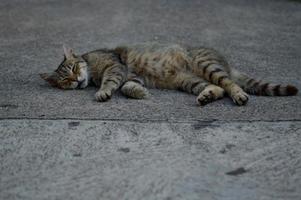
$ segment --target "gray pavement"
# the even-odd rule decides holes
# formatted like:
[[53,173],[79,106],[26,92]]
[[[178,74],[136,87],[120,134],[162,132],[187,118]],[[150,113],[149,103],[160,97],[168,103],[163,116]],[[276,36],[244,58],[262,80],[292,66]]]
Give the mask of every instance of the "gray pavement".
[[212,47],[222,52],[233,66],[257,78],[261,77],[272,82],[291,83],[301,89],[301,3],[297,1],[274,0],[162,1],[77,1],[14,0],[0,2],[0,139],[0,199],[191,199],[301,199],[301,153],[300,149],[301,119],[301,96],[289,97],[262,97],[252,96],[247,106],[237,107],[227,98],[201,108],[195,105],[195,97],[181,92],[160,90],[151,90],[151,97],[146,100],[130,100],[117,93],[110,102],[99,103],[94,100],[95,88],[91,87],[86,90],[63,91],[49,87],[37,74],[54,70],[62,59],[62,43],[69,44],[79,53],[103,47],[113,47],[120,44],[135,43],[149,41],[168,42]]
[[173,123],[163,122],[145,123],[112,121],[44,120],[0,120],[1,132],[0,138],[1,156],[2,160],[1,167],[0,198],[4,200],[9,199],[20,199],[24,200],[39,199],[124,199],[132,200],[151,199],[207,199],[255,200],[262,199],[300,199],[301,151],[300,147],[301,133],[301,122],[235,122],[227,123],[215,122]]

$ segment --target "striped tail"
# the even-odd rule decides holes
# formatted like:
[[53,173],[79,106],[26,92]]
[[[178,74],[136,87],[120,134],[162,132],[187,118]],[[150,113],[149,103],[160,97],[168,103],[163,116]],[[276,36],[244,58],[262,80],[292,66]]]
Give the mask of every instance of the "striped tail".
[[276,84],[269,83],[261,81],[251,78],[245,74],[241,73],[236,70],[232,70],[230,74],[232,80],[235,82],[247,92],[247,93],[255,95],[270,96],[292,96],[297,94],[298,93],[298,89],[294,86],[290,85]]

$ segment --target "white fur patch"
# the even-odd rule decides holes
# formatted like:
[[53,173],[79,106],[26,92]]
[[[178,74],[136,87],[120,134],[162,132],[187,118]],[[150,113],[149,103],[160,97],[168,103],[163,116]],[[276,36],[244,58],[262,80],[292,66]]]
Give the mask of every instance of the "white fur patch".
[[88,86],[89,79],[88,68],[86,64],[85,66],[81,66],[80,73],[81,74],[77,77],[78,79],[78,81],[83,81],[84,79],[84,81],[80,86],[80,88],[84,88]]

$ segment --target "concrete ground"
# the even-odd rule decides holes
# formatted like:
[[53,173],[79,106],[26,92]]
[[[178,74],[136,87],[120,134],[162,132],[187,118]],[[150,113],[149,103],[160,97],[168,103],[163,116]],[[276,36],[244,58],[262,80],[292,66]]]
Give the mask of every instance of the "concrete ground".
[[180,0],[166,1],[120,1],[116,0],[108,1],[11,0],[0,2],[0,140],[0,199],[10,200],[14,199],[138,199],[209,199],[236,200],[301,199],[301,96],[287,97],[262,97],[252,96],[245,107],[234,106],[230,99],[224,99],[201,108],[196,105],[194,96],[175,91],[151,90],[152,96],[146,100],[130,100],[117,93],[110,102],[100,103],[94,100],[95,88],[91,87],[85,90],[63,91],[49,87],[37,74],[54,70],[62,59],[62,44],[67,44],[80,53],[103,47],[112,47],[122,44],[150,41],[179,43],[212,47],[222,52],[233,66],[255,77],[274,82],[295,84],[301,90],[301,1],[271,0],[249,0],[185,1]]

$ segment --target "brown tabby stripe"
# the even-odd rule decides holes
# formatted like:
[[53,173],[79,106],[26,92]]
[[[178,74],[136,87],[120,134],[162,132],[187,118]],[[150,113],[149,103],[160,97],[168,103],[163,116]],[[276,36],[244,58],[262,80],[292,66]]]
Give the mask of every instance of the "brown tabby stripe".
[[[197,95],[205,88],[210,84],[205,82],[200,81],[199,82],[193,83],[191,86],[191,90],[190,92],[196,95]],[[197,91],[193,91],[196,89],[197,89]]]
[[123,75],[121,71],[116,71],[118,72],[113,71],[109,73],[114,76],[114,77],[120,81],[123,79]]
[[201,83],[203,83],[199,81],[194,83],[191,85],[191,91],[193,91],[193,89]]
[[208,63],[204,66],[208,65],[217,64],[220,63],[218,61],[214,59],[211,59],[207,61]]
[[179,89],[183,91],[185,91],[184,82],[186,81],[185,80],[181,81],[181,82],[179,86]]
[[251,80],[250,78],[247,82],[247,85],[249,85],[253,82],[255,82],[255,80],[251,78]]
[[212,52],[207,50],[208,51],[203,52],[201,55],[202,57],[214,55]]
[[[213,64],[218,64],[218,62],[214,60],[205,60],[207,61],[202,61],[201,63],[201,67],[204,67],[202,68],[209,66]],[[198,66],[200,66],[199,63]]]
[[222,81],[227,78],[229,77],[225,75],[223,76],[221,76],[218,78],[218,82],[217,80],[218,85],[221,85]]
[[[213,64],[218,64],[215,62],[211,62],[207,63],[204,67],[203,65],[203,75],[205,78],[205,75],[209,69]],[[217,69],[217,68],[216,67],[216,69]]]
[[116,84],[116,85],[120,85],[119,84],[116,80],[112,79],[109,79],[105,80],[104,84],[109,84],[107,83],[112,82]]
[[181,90],[186,91],[186,86],[185,81],[182,81],[180,88],[181,86]]
[[275,96],[280,96],[280,85],[276,85],[273,89],[273,92]]
[[99,74],[104,74],[104,72],[107,72],[105,71],[110,70],[110,67],[112,69],[118,66],[119,65],[114,64],[112,65],[106,65],[100,70]]
[[256,82],[251,86],[255,89],[256,91],[256,89],[260,83],[261,82]]
[[104,84],[107,84],[107,82],[113,82],[117,83],[117,85],[122,81],[122,77],[120,76],[108,76],[110,77],[105,77],[104,80]]
[[190,88],[191,89],[192,88],[188,86],[190,86],[190,82],[188,81],[185,82],[187,83],[184,83],[183,87],[185,91],[191,92]]
[[268,95],[267,90],[267,89],[269,85],[269,83],[264,83],[266,84],[262,85],[261,94],[264,95]]
[[206,71],[209,66],[208,64],[207,66],[203,67],[202,71],[203,73],[203,77],[205,75]]
[[213,74],[223,71],[222,70],[218,68],[216,69],[215,69],[209,73],[209,80],[213,80],[212,79]]
[[128,81],[131,81],[136,82],[137,83],[143,86],[144,86],[144,85],[143,81],[137,78],[133,78]]

